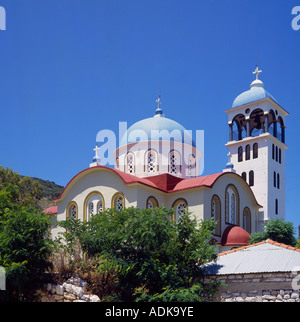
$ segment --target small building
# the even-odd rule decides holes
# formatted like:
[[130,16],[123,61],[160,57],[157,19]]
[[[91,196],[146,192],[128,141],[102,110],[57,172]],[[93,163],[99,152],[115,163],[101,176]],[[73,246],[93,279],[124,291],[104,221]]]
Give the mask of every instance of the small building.
[[215,301],[230,302],[300,302],[299,294],[300,286],[300,249],[280,243],[268,239],[268,240],[223,252],[217,255],[217,262],[208,265],[206,273],[211,278],[215,278],[227,285],[221,287],[216,297]]

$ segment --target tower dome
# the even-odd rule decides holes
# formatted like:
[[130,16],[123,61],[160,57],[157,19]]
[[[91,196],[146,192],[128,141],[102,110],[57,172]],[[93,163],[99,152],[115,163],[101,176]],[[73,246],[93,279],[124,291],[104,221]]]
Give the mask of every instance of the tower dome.
[[264,89],[264,85],[262,81],[258,78],[258,74],[262,72],[258,70],[258,67],[256,67],[256,71],[252,73],[256,74],[256,79],[251,83],[250,88],[250,89],[242,93],[236,97],[232,105],[232,108],[234,108],[257,101],[267,98],[271,99],[278,104],[277,100],[270,94]]

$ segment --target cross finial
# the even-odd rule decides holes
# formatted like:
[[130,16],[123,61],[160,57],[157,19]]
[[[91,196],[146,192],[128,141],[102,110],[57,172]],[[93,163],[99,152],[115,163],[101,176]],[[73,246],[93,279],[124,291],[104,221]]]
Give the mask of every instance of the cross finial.
[[227,155],[228,157],[228,163],[231,163],[231,156],[232,158],[230,151],[229,151]]
[[92,150],[95,151],[95,156],[98,157],[98,151],[101,149],[97,146],[99,145],[96,145],[95,149]]
[[257,65],[256,64],[256,68],[254,72],[252,73],[255,74],[256,74],[256,80],[258,80],[258,78],[259,74],[263,71],[261,70],[259,70]]
[[160,95],[161,97],[160,90],[159,88],[159,96],[157,100],[155,101],[159,104],[158,105],[159,110],[161,105]]

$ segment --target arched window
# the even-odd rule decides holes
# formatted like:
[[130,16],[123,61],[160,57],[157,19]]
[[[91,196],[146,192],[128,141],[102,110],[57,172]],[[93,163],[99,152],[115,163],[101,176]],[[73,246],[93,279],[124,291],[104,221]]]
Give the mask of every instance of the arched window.
[[245,159],[248,160],[250,160],[250,145],[246,145],[246,155]]
[[190,155],[189,157],[188,170],[188,175],[191,177],[195,177],[196,175],[196,160],[194,155]]
[[67,210],[67,217],[70,218],[77,219],[78,217],[78,208],[76,203],[74,202],[72,202],[68,205]]
[[176,175],[180,173],[181,173],[181,159],[180,155],[178,151],[177,151],[174,150],[169,153],[169,173],[172,174]]
[[178,199],[173,203],[172,208],[173,208],[175,212],[173,216],[173,220],[177,220],[181,214],[182,214],[186,213],[188,205],[187,204],[186,200],[182,199]]
[[119,169],[119,157],[117,157],[116,160],[115,165],[116,169]]
[[275,199],[275,214],[278,215],[278,199]]
[[251,213],[248,207],[246,207],[245,209],[244,207],[243,216],[243,229],[245,229],[250,235],[251,231]]
[[134,156],[132,152],[130,152],[126,155],[125,164],[125,172],[130,174],[134,174],[135,170],[134,169]]
[[258,145],[259,144],[255,143],[253,145],[253,159],[258,158]]
[[276,161],[278,161],[278,147],[276,145]]
[[272,145],[272,158],[274,161],[275,157],[275,147],[273,143]]
[[113,196],[112,201],[112,208],[116,208],[117,211],[120,211],[124,209],[125,207],[125,200],[123,194],[119,193],[117,193]]
[[146,208],[149,209],[155,208],[158,207],[158,202],[156,198],[154,197],[149,197],[147,200],[146,204]]
[[243,148],[241,145],[238,149],[238,162],[242,162],[243,160]]
[[241,176],[242,176],[242,177],[245,181],[246,183],[247,181],[246,175],[247,177],[246,172],[243,172]]
[[281,174],[277,173],[277,188],[280,189],[280,175]]
[[254,186],[254,172],[252,169],[249,173],[249,186]]
[[226,189],[225,194],[225,222],[228,224],[238,225],[239,221],[239,196],[237,190],[233,185],[229,185]]
[[84,204],[84,221],[89,221],[93,215],[103,212],[104,208],[104,201],[103,197],[101,193],[97,191],[92,191],[86,198]]
[[273,184],[275,188],[276,186],[276,173],[274,170],[273,175]]
[[221,205],[219,197],[216,195],[215,194],[212,198],[211,203],[211,218],[218,223],[216,223],[216,227],[214,231],[214,235],[219,236],[221,235]]
[[145,172],[149,173],[153,173],[157,172],[157,154],[154,150],[150,150],[146,152],[146,163],[145,161],[146,167]]

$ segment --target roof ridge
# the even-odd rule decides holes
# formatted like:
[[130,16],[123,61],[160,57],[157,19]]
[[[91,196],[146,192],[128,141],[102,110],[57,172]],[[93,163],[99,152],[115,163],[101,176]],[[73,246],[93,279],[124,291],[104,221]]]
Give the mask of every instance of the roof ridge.
[[290,245],[285,245],[287,244],[277,242],[270,239],[268,239],[263,241],[251,244],[241,247],[232,249],[228,251],[225,251],[221,253],[217,254],[217,256],[228,255],[226,254],[232,253],[252,247],[268,243],[272,245],[295,251],[300,252],[300,248],[294,247]]

